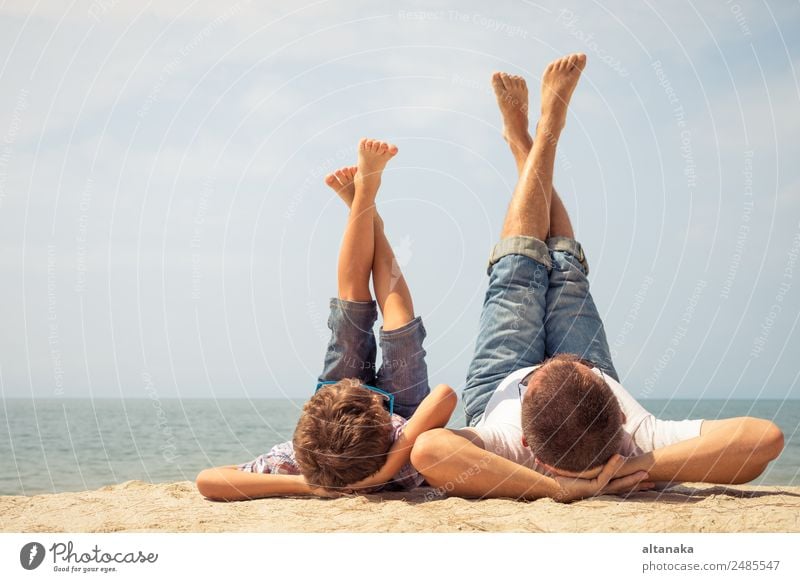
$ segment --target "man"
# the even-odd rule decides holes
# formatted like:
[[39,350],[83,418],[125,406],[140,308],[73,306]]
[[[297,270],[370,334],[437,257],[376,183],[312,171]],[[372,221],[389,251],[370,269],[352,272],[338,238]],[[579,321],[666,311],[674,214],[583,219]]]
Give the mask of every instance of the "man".
[[594,495],[652,488],[656,482],[683,481],[742,483],[757,477],[783,448],[783,434],[771,421],[751,418],[670,422],[659,420],[642,408],[618,382],[602,323],[589,291],[588,267],[581,245],[575,239],[569,216],[552,184],[557,143],[566,121],[567,107],[586,62],[585,54],[572,54],[550,63],[542,76],[541,114],[533,140],[528,132],[527,89],[524,79],[498,72],[492,78],[504,124],[504,135],[514,156],[519,174],[499,241],[491,253],[489,279],[475,351],[463,395],[469,428],[458,430],[436,429],[420,436],[412,452],[412,462],[432,486],[465,497],[555,498],[564,502]]

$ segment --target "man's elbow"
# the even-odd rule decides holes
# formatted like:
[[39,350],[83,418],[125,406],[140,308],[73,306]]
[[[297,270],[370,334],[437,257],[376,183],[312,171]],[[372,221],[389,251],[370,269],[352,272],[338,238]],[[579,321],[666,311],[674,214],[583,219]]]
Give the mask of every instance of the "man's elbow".
[[762,431],[762,436],[759,442],[758,449],[759,455],[764,462],[767,463],[777,458],[783,450],[785,442],[783,432],[777,425],[770,421],[764,420],[760,420],[763,426]]
[[424,475],[433,467],[434,467],[442,461],[444,448],[443,441],[447,434],[447,429],[434,429],[422,433],[416,440],[412,449],[410,459],[411,463],[417,471]]
[[784,435],[780,428],[769,420],[748,417],[740,427],[739,432],[740,437],[749,440],[752,444],[742,453],[747,455],[742,465],[730,482],[734,484],[743,484],[751,481],[763,474],[769,463],[778,457],[784,448]]

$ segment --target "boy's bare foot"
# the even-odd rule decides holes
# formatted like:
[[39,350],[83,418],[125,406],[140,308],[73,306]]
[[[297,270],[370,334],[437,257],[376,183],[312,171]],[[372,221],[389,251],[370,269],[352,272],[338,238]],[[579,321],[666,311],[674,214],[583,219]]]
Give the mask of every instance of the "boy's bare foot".
[[365,195],[374,197],[380,185],[382,172],[389,160],[397,154],[398,149],[395,145],[372,139],[362,138],[358,147],[357,173],[355,177],[357,191],[363,191]]
[[521,148],[526,150],[530,149],[532,141],[528,128],[528,92],[527,85],[523,77],[501,72],[495,72],[492,76],[492,84],[495,94],[504,122],[503,137],[511,146]]
[[549,131],[559,131],[565,126],[568,105],[581,74],[586,64],[586,55],[581,53],[575,53],[556,60],[549,64],[545,70],[542,80],[542,108],[540,124],[544,123]]
[[[325,183],[334,190],[349,208],[351,207],[355,196],[355,177],[357,173],[357,166],[345,166],[329,174],[325,178]],[[375,223],[379,228],[383,228],[383,222],[381,217],[376,211],[375,218]]]
[[354,178],[357,170],[357,166],[347,166],[339,169],[330,174],[325,177],[325,183],[334,190],[345,203],[350,208],[355,194]]

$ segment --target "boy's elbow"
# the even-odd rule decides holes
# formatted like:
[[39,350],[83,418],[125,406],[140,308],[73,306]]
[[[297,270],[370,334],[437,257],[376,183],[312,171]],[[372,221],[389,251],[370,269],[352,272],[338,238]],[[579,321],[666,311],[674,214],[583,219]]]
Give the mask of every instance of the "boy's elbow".
[[212,500],[222,500],[223,498],[219,486],[219,476],[216,469],[207,469],[200,472],[196,478],[195,483],[199,493],[205,497]]
[[452,387],[446,384],[439,384],[435,389],[439,394],[441,402],[450,412],[451,415],[458,403],[458,395]]
[[447,384],[442,383],[437,385],[434,390],[437,392],[442,400],[451,401],[457,402],[457,395],[455,391],[452,387]]

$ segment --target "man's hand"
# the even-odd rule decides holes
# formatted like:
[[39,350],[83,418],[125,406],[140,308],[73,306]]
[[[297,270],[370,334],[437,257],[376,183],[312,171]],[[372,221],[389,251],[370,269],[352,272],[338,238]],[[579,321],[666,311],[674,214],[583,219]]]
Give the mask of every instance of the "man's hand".
[[[589,497],[606,494],[621,494],[650,489],[656,484],[647,481],[649,475],[644,471],[638,471],[625,476],[623,466],[625,458],[620,455],[614,455],[604,466],[600,473],[593,479],[584,479],[559,476],[553,477],[559,486],[559,492],[553,499],[562,502],[569,502]],[[624,476],[612,479],[615,475],[623,474]]]

